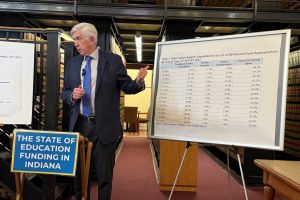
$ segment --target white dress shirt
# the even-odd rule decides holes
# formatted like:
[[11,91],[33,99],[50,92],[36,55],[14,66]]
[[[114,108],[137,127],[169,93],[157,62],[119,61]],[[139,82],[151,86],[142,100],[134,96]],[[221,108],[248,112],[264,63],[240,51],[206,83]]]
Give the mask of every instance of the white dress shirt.
[[[92,57],[91,62],[91,101],[92,115],[95,115],[95,106],[94,102],[95,98],[95,91],[97,75],[97,69],[99,57],[99,47],[98,47],[88,56],[90,56]],[[86,63],[85,59],[84,59],[81,66],[81,71],[82,72],[85,67]],[[84,76],[83,76],[81,72],[81,87],[82,86],[83,88],[83,80]],[[82,113],[82,103],[81,101],[80,109],[81,115]]]

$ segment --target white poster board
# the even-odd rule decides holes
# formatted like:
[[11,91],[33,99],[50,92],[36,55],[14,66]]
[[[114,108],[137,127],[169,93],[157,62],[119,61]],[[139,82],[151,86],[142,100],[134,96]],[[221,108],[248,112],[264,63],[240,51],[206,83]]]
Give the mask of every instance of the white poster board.
[[285,114],[290,30],[273,31],[196,39],[162,42],[156,44],[156,49],[151,107],[150,137],[154,138],[217,144],[253,147],[267,149],[282,150],[284,145],[284,136]]
[[0,123],[7,124],[30,124],[32,117],[32,107],[33,85],[34,57],[34,44],[30,43],[22,43],[16,42],[0,41]]

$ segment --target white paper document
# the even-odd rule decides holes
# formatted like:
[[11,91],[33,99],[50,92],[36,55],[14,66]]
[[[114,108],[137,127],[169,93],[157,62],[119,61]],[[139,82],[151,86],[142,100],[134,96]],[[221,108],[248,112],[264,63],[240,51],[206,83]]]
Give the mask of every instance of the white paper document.
[[30,124],[32,116],[32,105],[33,83],[34,55],[34,44],[2,41],[0,43],[0,123],[5,124]]
[[1,51],[0,56],[0,93],[0,116],[7,116],[21,112],[22,106],[22,102],[21,83],[22,79],[21,70],[22,61],[21,63],[21,52]]

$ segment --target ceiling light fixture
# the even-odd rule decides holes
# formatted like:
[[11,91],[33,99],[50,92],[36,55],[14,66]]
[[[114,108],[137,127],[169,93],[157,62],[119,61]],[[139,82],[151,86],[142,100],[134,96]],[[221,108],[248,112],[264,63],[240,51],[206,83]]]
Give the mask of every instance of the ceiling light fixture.
[[141,32],[136,32],[135,36],[136,52],[137,57],[137,61],[140,62],[142,61],[142,37]]

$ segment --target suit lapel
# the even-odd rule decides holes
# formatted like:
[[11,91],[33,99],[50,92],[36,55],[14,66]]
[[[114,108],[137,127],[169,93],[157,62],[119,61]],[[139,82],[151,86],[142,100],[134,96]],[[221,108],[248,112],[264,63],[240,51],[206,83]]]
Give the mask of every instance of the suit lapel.
[[99,50],[99,56],[98,61],[97,74],[96,89],[97,92],[97,88],[100,86],[103,76],[106,65],[106,61],[107,61],[105,53],[103,51]]
[[83,59],[83,56],[80,56],[80,58],[79,62],[76,63],[74,73],[76,73],[76,79],[75,81],[76,85],[79,85],[77,86],[81,85],[81,75],[82,77],[81,67]]

